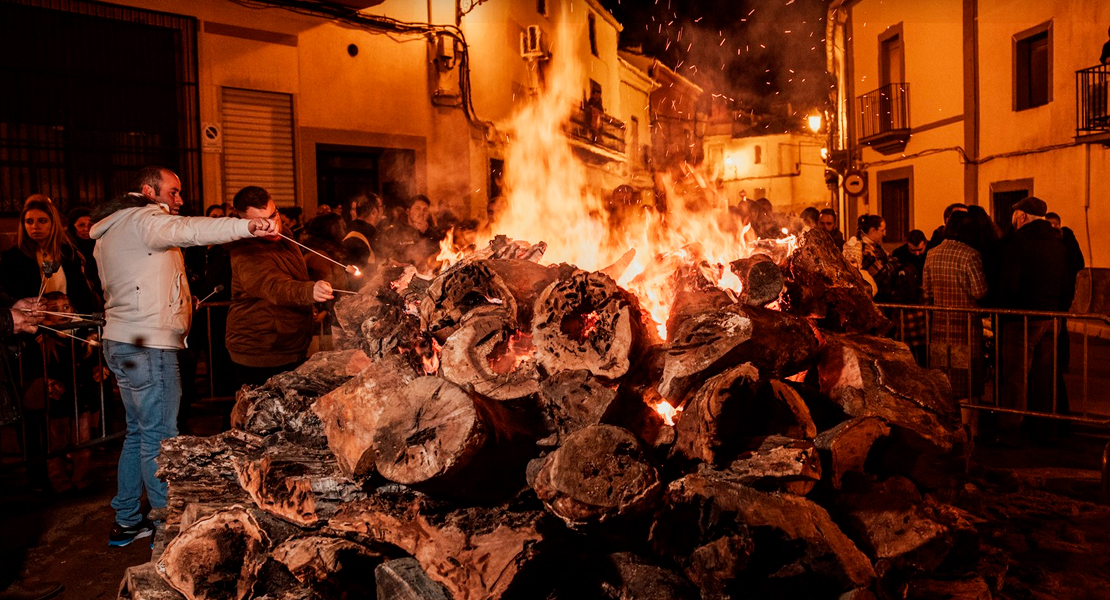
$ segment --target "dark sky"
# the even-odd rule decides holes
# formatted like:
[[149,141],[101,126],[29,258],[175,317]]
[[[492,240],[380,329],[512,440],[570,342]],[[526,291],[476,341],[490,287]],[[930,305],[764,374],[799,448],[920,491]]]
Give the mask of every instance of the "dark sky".
[[811,108],[825,106],[831,81],[825,74],[825,33],[827,0],[599,0],[624,26],[620,46],[642,45],[644,53],[658,58],[681,74],[694,81],[709,93],[722,94],[739,102],[740,106],[760,112],[790,102],[795,110],[803,114]]

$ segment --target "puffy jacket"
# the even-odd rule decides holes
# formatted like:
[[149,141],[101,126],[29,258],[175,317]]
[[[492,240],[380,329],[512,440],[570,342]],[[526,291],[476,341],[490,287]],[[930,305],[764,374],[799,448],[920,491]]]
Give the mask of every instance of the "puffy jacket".
[[[151,202],[140,206],[128,206],[108,213],[91,228],[90,236],[97,241],[94,251],[104,292],[106,324],[103,333],[104,339],[155,348],[182,349],[191,324],[193,307],[180,247],[224,243],[252,236],[247,219],[217,219],[171,215],[162,205]],[[133,202],[141,202],[142,197],[132,194],[127,197]]]

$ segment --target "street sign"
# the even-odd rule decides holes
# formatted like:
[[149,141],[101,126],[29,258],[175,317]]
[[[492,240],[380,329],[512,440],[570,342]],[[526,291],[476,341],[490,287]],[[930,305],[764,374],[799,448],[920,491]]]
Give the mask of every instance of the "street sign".
[[862,174],[857,171],[852,171],[847,174],[844,179],[843,184],[846,193],[853,196],[858,196],[864,193],[866,186],[866,181]]

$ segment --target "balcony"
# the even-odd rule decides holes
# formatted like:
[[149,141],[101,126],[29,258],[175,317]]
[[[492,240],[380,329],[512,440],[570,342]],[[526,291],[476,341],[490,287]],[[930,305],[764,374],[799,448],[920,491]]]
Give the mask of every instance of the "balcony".
[[600,109],[582,102],[572,113],[567,129],[567,135],[576,142],[608,160],[627,160],[624,156],[626,143],[625,133],[626,125],[621,121],[605,113]]
[[1077,123],[1075,136],[1077,141],[1089,143],[1101,143],[1110,145],[1110,65],[1100,65],[1076,71],[1076,107]]
[[868,145],[883,154],[892,154],[904,150],[910,136],[908,101],[908,83],[892,83],[857,97],[857,138],[860,144]]

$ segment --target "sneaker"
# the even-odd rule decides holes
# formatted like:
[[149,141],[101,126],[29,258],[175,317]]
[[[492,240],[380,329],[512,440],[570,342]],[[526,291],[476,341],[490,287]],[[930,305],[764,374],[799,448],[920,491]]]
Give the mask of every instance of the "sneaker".
[[134,540],[152,536],[154,532],[153,524],[145,518],[137,524],[131,526],[125,527],[117,523],[114,523],[109,535],[109,546],[114,547],[123,547],[131,544]]

